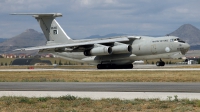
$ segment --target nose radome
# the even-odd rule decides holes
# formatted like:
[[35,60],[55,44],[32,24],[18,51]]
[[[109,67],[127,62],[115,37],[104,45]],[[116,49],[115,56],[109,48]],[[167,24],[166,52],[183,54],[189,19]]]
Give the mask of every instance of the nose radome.
[[189,50],[190,46],[188,43],[185,43],[184,48]]
[[190,48],[190,45],[187,43],[185,43],[183,47],[185,48],[181,50],[181,53],[184,55],[187,53]]

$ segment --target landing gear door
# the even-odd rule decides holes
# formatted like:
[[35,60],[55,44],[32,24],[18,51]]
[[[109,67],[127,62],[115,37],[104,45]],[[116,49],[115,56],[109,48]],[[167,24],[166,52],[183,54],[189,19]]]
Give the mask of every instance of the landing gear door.
[[157,54],[156,45],[154,44],[155,45],[151,45],[151,50],[152,54]]

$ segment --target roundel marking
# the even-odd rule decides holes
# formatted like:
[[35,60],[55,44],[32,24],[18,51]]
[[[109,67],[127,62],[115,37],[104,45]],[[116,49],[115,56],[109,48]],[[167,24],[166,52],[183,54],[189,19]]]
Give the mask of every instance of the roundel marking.
[[170,48],[168,47],[166,47],[165,50],[166,52],[170,52]]

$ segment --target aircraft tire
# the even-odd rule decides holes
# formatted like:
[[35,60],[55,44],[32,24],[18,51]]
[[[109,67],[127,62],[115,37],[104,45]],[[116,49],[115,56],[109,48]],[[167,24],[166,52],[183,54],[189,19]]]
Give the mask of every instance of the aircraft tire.
[[156,66],[165,66],[165,62],[161,61],[157,61],[156,64]]
[[157,61],[156,64],[156,66],[160,66],[160,61]]
[[102,64],[98,64],[97,67],[97,69],[103,69],[103,68]]
[[161,64],[161,66],[165,66],[165,62],[162,61]]
[[133,64],[122,65],[108,64],[98,64],[97,67],[97,69],[132,69],[133,68]]

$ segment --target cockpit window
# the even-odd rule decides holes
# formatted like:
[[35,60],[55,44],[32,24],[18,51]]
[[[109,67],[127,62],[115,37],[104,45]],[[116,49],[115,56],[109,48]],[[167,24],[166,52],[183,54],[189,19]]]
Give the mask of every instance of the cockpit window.
[[177,38],[178,42],[184,43],[186,42],[178,38],[178,40]]
[[184,43],[186,42],[178,38],[176,39],[170,39],[170,42],[179,42]]

